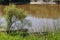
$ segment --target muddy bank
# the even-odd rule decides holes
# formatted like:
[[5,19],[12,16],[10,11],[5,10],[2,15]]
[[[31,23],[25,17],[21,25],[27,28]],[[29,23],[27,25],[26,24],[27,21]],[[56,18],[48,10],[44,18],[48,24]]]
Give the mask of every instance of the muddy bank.
[[[42,3],[42,5],[30,4],[24,4],[20,5],[15,5],[18,7],[16,8],[21,8],[26,9],[24,10],[28,12],[28,14],[31,14],[33,16],[43,18],[56,18],[60,17],[60,5],[55,5],[57,4],[53,5],[49,4],[51,5],[46,4],[48,5],[43,5]],[[1,14],[5,15],[4,9],[5,7],[6,6],[8,5],[0,5],[0,10]]]

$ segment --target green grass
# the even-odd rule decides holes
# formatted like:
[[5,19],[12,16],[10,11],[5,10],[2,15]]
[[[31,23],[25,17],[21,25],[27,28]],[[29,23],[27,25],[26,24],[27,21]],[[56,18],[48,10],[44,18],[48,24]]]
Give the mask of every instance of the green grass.
[[24,38],[20,35],[16,35],[14,36],[1,32],[0,35],[0,40],[35,40],[39,39],[39,38],[33,35],[27,36]]
[[60,32],[58,31],[54,32],[55,33],[48,32],[48,36],[47,34],[46,37],[40,34],[38,35],[32,34],[25,37],[23,38],[18,32],[18,35],[13,35],[15,36],[7,34],[6,32],[4,33],[5,32],[0,32],[0,40],[60,40]]

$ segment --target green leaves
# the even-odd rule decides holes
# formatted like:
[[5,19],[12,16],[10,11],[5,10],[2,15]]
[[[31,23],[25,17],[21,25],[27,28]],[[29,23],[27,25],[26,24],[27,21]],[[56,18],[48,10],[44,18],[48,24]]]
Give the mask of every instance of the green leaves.
[[26,12],[27,13],[24,9],[20,8],[16,8],[16,5],[8,5],[10,6],[6,6],[4,10],[5,10],[7,16],[10,16],[8,17],[15,15],[13,16],[17,16],[15,17],[19,19],[22,20],[27,16]]
[[6,14],[6,16],[8,27],[7,29],[11,29],[10,28],[12,24],[12,17],[14,16],[21,21],[23,21],[27,15],[26,13],[27,13],[24,9],[20,8],[16,8],[16,5],[12,4],[8,5],[10,6],[6,6],[4,10]]

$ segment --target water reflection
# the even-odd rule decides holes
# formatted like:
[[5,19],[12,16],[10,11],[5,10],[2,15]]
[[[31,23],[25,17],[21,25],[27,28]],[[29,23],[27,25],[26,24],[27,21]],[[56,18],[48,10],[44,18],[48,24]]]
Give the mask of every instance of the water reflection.
[[5,27],[7,26],[7,23],[5,18],[4,17],[0,17],[0,26]]
[[[37,32],[50,30],[48,31],[54,31],[56,26],[57,29],[60,28],[59,25],[60,27],[60,19],[56,19],[48,18],[42,18],[34,17],[30,15],[31,16],[28,16],[24,19],[30,20],[32,25],[30,26],[32,27],[29,27],[26,25],[23,27],[29,29],[30,32]],[[17,26],[19,29],[21,27],[21,23],[18,19],[15,24],[14,22],[12,25],[13,28],[14,26],[17,30]],[[4,19],[6,18],[0,18],[0,24],[2,21],[2,26],[6,26],[7,24],[6,20]],[[19,25],[19,26],[18,27],[18,25]]]

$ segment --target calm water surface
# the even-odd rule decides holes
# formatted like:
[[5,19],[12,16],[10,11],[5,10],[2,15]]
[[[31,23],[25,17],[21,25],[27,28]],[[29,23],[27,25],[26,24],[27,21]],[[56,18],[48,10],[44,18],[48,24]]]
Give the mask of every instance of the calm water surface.
[[[34,17],[30,15],[28,16],[24,19],[30,20],[32,25],[30,26],[32,27],[29,27],[26,25],[23,27],[29,29],[29,31],[33,32],[34,30],[34,32],[47,31],[49,28],[50,31],[54,31],[55,27],[57,27],[57,29],[60,28],[59,25],[60,27],[60,19],[56,19],[48,18],[42,18]],[[5,18],[4,17],[0,17],[0,23],[2,27],[6,27],[7,26],[7,22]],[[15,24],[14,22],[12,25],[13,28],[14,26],[17,30],[17,24],[20,24],[20,21],[18,19]],[[19,27],[20,29],[21,24]]]

